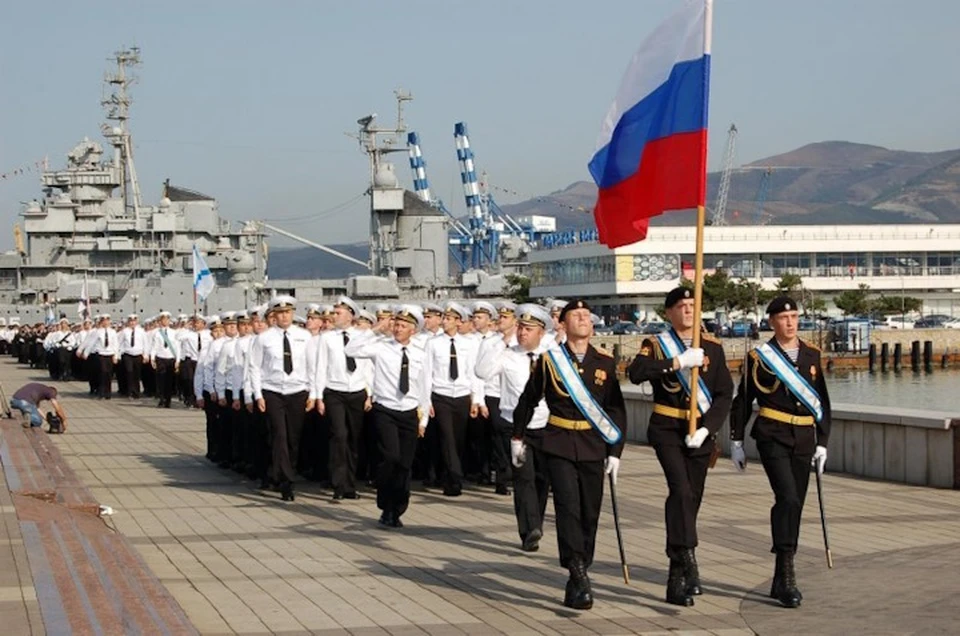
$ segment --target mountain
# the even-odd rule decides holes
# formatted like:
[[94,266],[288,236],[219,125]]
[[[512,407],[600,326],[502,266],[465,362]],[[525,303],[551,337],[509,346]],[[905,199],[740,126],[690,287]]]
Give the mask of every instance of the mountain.
[[[931,153],[891,150],[877,146],[837,141],[810,144],[789,152],[753,162],[733,170],[725,218],[728,224],[739,225],[762,223],[787,224],[899,223],[960,222],[960,149]],[[557,217],[558,227],[570,228],[589,227],[593,225],[592,210],[597,190],[591,182],[580,181],[554,193],[502,208],[512,216],[536,214]],[[680,211],[657,217],[652,225],[688,225],[695,221],[694,211]],[[708,175],[708,209],[716,200],[721,175],[717,172]],[[756,204],[764,172],[770,172],[767,201],[759,215]]]
[[[365,274],[369,272],[364,268],[312,247],[301,248],[270,248],[268,263],[268,274],[271,279],[311,279],[320,278],[329,279],[344,278],[351,274]],[[359,260],[369,259],[369,243],[359,243],[357,244],[331,245],[327,246]]]

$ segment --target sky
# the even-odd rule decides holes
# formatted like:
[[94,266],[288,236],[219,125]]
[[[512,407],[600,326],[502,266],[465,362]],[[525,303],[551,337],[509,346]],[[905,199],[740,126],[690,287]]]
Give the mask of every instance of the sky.
[[[368,163],[352,138],[358,117],[378,112],[381,125],[394,122],[393,90],[401,86],[415,95],[405,110],[407,126],[420,133],[432,189],[456,214],[465,211],[452,130],[455,122],[467,122],[478,168],[488,172],[491,185],[520,193],[520,197],[494,193],[501,204],[561,190],[574,181],[591,179],[585,166],[593,153],[600,124],[630,58],[645,36],[675,9],[681,0],[486,0],[369,0],[365,2],[212,0],[141,2],[52,0],[41,2],[6,3],[0,30],[0,174],[48,157],[52,168],[64,166],[66,153],[85,136],[105,144],[100,136],[102,80],[111,53],[124,46],[139,45],[143,61],[133,93],[132,124],[136,164],[146,205],[157,204],[164,179],[217,197],[222,215],[232,220],[265,219],[312,240],[327,243],[366,241]],[[819,141],[845,140],[905,150],[934,151],[960,147],[959,1],[939,0],[715,0],[710,110],[709,163],[713,171],[720,165],[730,122],[739,126],[737,165]],[[12,228],[24,202],[41,194],[38,175],[30,173],[0,181],[0,227]],[[394,157],[400,181],[412,188],[406,154]],[[0,248],[12,248],[12,231],[0,232]]]

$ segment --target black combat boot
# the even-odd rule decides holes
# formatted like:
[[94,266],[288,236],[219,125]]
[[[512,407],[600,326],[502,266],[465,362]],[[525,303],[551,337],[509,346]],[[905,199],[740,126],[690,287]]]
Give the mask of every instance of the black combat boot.
[[571,586],[570,592],[565,600],[565,605],[574,609],[583,610],[588,610],[592,608],[593,604],[592,590],[587,571],[586,566],[582,559],[578,557],[574,557],[569,566]]
[[797,587],[794,565],[794,557],[793,552],[777,552],[776,569],[770,595],[781,603],[785,608],[800,608],[802,597]]
[[683,564],[683,571],[685,582],[685,591],[688,596],[702,595],[699,572],[694,548],[685,548],[681,554],[681,560]]
[[666,593],[666,601],[671,604],[689,607],[694,605],[694,599],[687,591],[686,582],[684,576],[684,564],[682,560],[671,559],[668,573],[668,577]]

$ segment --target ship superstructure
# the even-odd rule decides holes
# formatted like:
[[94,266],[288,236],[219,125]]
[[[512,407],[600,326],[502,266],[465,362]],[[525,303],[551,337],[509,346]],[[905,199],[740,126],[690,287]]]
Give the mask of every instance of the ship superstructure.
[[166,183],[161,200],[156,206],[143,205],[133,157],[129,125],[131,98],[128,90],[134,79],[129,72],[141,62],[138,48],[117,51],[113,58],[117,68],[105,78],[109,93],[103,100],[108,122],[101,128],[110,153],[99,143],[85,138],[68,153],[66,167],[42,172],[43,197],[26,203],[21,212],[23,227],[15,229],[16,250],[0,256],[0,313],[20,315],[24,322],[40,320],[51,313],[74,316],[73,308],[84,293],[99,310],[151,315],[161,310],[188,314],[194,308],[191,253],[196,244],[217,280],[218,290],[208,301],[208,311],[244,306],[255,300],[265,287],[266,253],[263,231],[257,222],[235,225],[220,217],[215,198]]

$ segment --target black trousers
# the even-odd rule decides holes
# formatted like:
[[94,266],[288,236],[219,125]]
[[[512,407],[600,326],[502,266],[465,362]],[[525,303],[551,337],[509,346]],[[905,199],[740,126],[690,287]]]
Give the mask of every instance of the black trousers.
[[100,370],[101,366],[98,354],[90,354],[84,362],[85,364],[87,377],[90,393],[92,395],[99,394],[100,386]]
[[393,512],[399,518],[406,510],[409,504],[411,471],[418,438],[418,419],[416,410],[406,411],[395,411],[375,404],[373,408],[374,420],[376,424],[380,462],[377,472],[377,505],[380,510]]
[[113,355],[99,355],[98,395],[102,398],[110,399],[112,395],[112,386],[114,367]]
[[265,413],[261,413],[254,403],[254,411],[249,415],[251,419],[251,442],[248,459],[252,466],[256,478],[265,479],[270,478],[272,456],[269,423]]
[[181,361],[180,370],[180,391],[188,405],[193,405],[196,399],[194,392],[194,380],[197,361],[189,358],[186,358]]
[[308,391],[303,391],[287,395],[263,390],[263,396],[266,403],[266,414],[269,422],[272,440],[272,470],[275,481],[282,486],[290,486],[295,480],[295,463],[298,456],[300,440],[303,427]]
[[329,467],[332,486],[335,494],[346,495],[356,493],[356,477],[359,449],[363,427],[364,406],[367,396],[365,391],[348,393],[326,389],[323,393],[323,399],[330,432],[329,441]]
[[489,448],[490,458],[490,466],[496,473],[496,486],[508,485],[512,479],[512,468],[510,446],[510,439],[512,435],[512,423],[508,422],[501,417],[500,410],[500,398],[486,397],[485,402],[490,414],[489,419],[490,423],[488,432],[490,444]]
[[810,478],[812,453],[795,453],[794,449],[774,441],[758,441],[757,446],[763,466],[775,496],[775,503],[770,513],[773,544],[773,551],[795,553],[798,545],[801,516]]
[[[244,391],[232,391],[232,397],[233,401],[239,401],[240,409],[233,409],[234,432],[233,435],[233,461],[243,465],[245,469],[253,465],[247,459],[250,454],[249,447],[251,443],[250,436],[250,415],[246,410],[244,403]],[[233,408],[233,404],[231,400],[231,408]]]
[[553,492],[560,561],[562,567],[568,568],[575,557],[583,560],[587,567],[593,562],[596,535],[603,494],[603,461],[575,461],[555,455],[544,453],[547,471]]
[[218,440],[218,429],[219,407],[211,398],[209,392],[203,390],[202,397],[204,401],[204,410],[206,422],[207,457],[217,462],[219,450],[217,444]]
[[521,540],[525,540],[528,534],[535,529],[542,529],[549,491],[549,477],[547,473],[545,456],[536,448],[528,443],[526,453],[526,460],[520,468],[512,467],[512,476],[514,487],[514,508]]
[[471,399],[470,395],[456,398],[447,397],[436,393],[431,393],[431,401],[435,415],[432,425],[437,427],[438,432],[441,458],[445,474],[445,490],[452,492],[461,490],[463,477],[462,459],[465,447]]
[[686,548],[695,548],[698,544],[697,525],[697,517],[701,503],[710,458],[710,454],[691,455],[685,446],[673,445],[655,445],[655,451],[664,473],[669,490],[665,505],[666,553],[669,558],[675,560],[680,559],[682,551]]
[[218,457],[219,462],[224,463],[231,463],[237,460],[233,453],[234,449],[234,436],[236,433],[236,417],[237,413],[232,409],[232,402],[233,396],[231,390],[225,390],[224,396],[218,396],[225,400],[225,406],[218,406],[219,412],[218,440],[217,446],[221,451]]
[[156,357],[156,385],[157,395],[160,405],[165,406],[170,406],[172,397],[175,379],[175,367],[176,361],[172,358],[164,358]]
[[156,396],[156,372],[150,364],[147,364],[142,366],[141,374],[143,386],[143,395],[147,397],[152,397]]
[[[364,413],[363,422],[363,431],[361,437],[361,442],[358,451],[358,462],[357,479],[364,481],[376,481],[376,470],[380,462],[377,446],[377,438],[375,417],[372,410]],[[416,467],[417,459],[415,455],[414,466]],[[418,443],[418,452],[422,445]]]
[[[490,434],[492,410],[489,417],[484,417],[479,414],[475,417],[468,417],[465,447],[465,452],[462,456],[464,473],[477,478],[479,484],[489,483],[490,469]],[[485,399],[485,405],[489,408],[489,402]]]
[[66,380],[70,379],[72,375],[71,370],[71,361],[73,358],[73,352],[65,348],[61,347],[56,349],[56,357],[59,373],[58,379]]
[[126,385],[129,396],[135,399],[140,398],[141,392],[142,355],[123,354],[122,359],[123,369],[126,380]]

